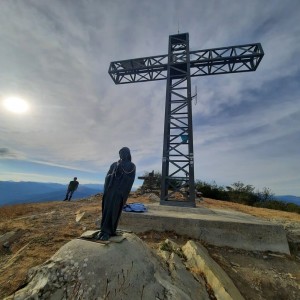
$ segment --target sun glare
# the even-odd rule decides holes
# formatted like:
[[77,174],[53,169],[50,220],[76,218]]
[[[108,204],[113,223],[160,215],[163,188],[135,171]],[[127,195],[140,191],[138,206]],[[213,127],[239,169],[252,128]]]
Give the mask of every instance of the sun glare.
[[25,113],[28,111],[29,107],[28,103],[24,100],[22,98],[16,97],[9,97],[4,100],[4,106],[8,111],[19,114]]

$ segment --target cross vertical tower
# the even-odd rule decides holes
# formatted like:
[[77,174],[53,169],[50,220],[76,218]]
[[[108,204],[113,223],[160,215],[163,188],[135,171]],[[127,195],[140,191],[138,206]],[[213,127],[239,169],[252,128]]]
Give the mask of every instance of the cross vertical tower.
[[[160,80],[167,80],[165,112],[164,137],[162,167],[162,174],[161,197],[160,204],[165,205],[174,205],[195,207],[194,168],[193,137],[192,125],[191,90],[191,77],[233,73],[255,71],[264,55],[264,53],[260,43],[192,51],[189,48],[189,37],[188,33],[183,33],[169,36],[169,47],[168,54],[133,59],[111,62],[108,71],[115,84],[120,84]],[[174,198],[177,193],[182,194],[183,199]]]
[[178,200],[172,200],[173,196],[178,190],[182,193],[184,190],[185,201],[181,201],[180,204],[186,206],[195,206],[194,169],[193,139],[192,122],[191,93],[190,63],[189,46],[189,33],[183,33],[169,36],[168,62],[165,113],[162,171],[161,204],[175,205],[179,204]]

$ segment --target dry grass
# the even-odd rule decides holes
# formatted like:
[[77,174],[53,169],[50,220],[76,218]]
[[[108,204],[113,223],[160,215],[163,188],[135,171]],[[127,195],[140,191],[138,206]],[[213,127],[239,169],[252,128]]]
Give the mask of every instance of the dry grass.
[[264,208],[261,208],[253,207],[237,203],[230,202],[211,199],[209,198],[204,198],[204,201],[197,205],[203,206],[209,208],[215,208],[230,209],[250,214],[254,216],[270,220],[273,219],[279,219],[293,221],[300,222],[300,215],[296,213],[282,211]]
[[[0,208],[0,235],[12,231],[17,233],[14,238],[10,243],[10,248],[5,251],[1,248],[0,257],[0,297],[1,299],[15,291],[20,286],[25,283],[26,275],[29,269],[44,262],[48,259],[63,245],[67,242],[81,235],[87,228],[91,229],[96,228],[95,220],[99,218],[100,212],[100,197],[96,197],[91,200],[87,200],[72,202],[53,202],[5,206]],[[77,211],[86,211],[85,215],[80,223],[76,223],[75,219]]]

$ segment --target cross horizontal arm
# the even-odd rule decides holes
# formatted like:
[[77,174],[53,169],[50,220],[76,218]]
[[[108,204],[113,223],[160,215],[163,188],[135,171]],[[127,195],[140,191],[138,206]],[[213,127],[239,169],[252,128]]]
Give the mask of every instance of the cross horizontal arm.
[[190,53],[191,77],[221,74],[242,72],[255,71],[257,68],[264,54],[262,47],[260,43],[252,44],[237,46],[225,47],[205,50],[191,51]]
[[[254,43],[256,44],[251,44],[218,48],[202,50],[192,51],[189,52],[190,58],[191,77],[242,72],[255,71],[264,55],[262,47],[260,43]],[[141,82],[167,79],[168,59],[168,54],[163,55],[140,58],[119,61],[111,62],[108,71],[115,84],[121,84],[137,82]],[[186,63],[186,53],[179,53],[170,58],[170,64],[177,65],[181,63]]]
[[158,80],[163,80],[167,78],[168,56],[167,54],[165,55],[155,56],[140,58],[119,61],[111,62],[109,68],[109,73],[115,84],[121,84],[135,82],[140,82]]

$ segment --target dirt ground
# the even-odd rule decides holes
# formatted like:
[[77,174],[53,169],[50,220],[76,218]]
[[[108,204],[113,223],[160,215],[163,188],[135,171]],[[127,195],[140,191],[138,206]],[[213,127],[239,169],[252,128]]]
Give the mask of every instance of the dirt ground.
[[[51,257],[63,244],[77,237],[87,230],[97,229],[95,221],[100,217],[101,195],[73,202],[53,202],[8,206],[0,207],[0,237],[8,233],[12,233],[0,245],[0,298],[10,295],[25,284],[27,271],[32,267],[41,264]],[[291,255],[284,255],[276,253],[240,250],[209,245],[204,245],[212,256],[226,272],[246,299],[300,299],[300,249],[297,243],[300,239],[300,215],[267,209],[255,208],[239,204],[209,199],[205,199],[196,205],[211,208],[218,208],[236,210],[281,224],[285,227],[290,243]],[[158,249],[160,243],[167,238],[171,238],[180,245],[184,245],[189,238],[180,236],[171,232],[148,232],[139,235],[153,250]],[[127,202],[142,202],[146,204],[154,201],[148,196],[130,198]]]

